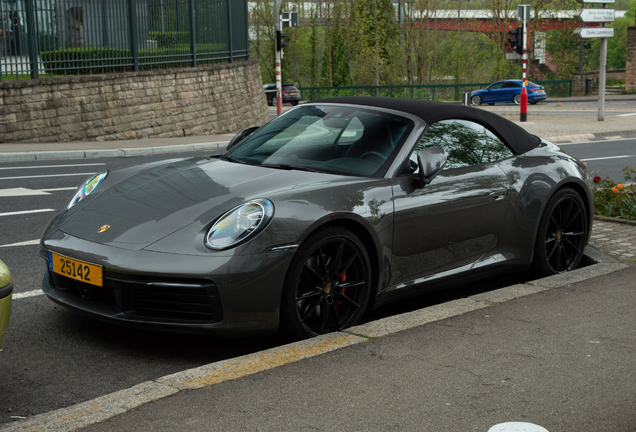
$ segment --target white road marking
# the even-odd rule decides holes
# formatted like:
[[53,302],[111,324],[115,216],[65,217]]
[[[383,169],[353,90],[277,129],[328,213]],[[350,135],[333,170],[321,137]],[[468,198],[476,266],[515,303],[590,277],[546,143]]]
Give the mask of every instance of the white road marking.
[[95,174],[94,172],[92,173],[85,173],[63,174],[54,174],[46,175],[26,176],[4,177],[0,177],[0,180],[10,180],[21,179],[44,178],[58,177],[75,176],[85,176],[87,177]]
[[39,190],[34,190],[26,188],[10,188],[8,189],[0,189],[0,197],[12,197],[27,196],[31,196],[50,195],[50,193]]
[[603,160],[616,159],[623,158],[627,158],[634,157],[634,155],[622,155],[622,156],[602,157],[597,158],[579,159],[584,162],[588,161]]
[[33,196],[50,195],[50,192],[62,191],[71,190],[75,190],[78,188],[75,186],[73,187],[41,189],[16,188],[0,189],[0,197],[10,197],[29,196]]
[[60,168],[73,167],[96,166],[100,166],[107,165],[104,163],[93,163],[91,164],[84,164],[62,165],[54,165],[36,166],[32,166],[10,167],[0,167],[0,170],[9,170],[26,169],[30,169],[53,168]]
[[77,190],[79,186],[73,186],[71,187],[55,188],[41,189],[39,190],[46,192],[67,191],[65,190]]
[[626,113],[628,114],[624,114],[616,115],[617,116],[636,116],[636,113]]
[[22,211],[12,212],[0,213],[0,217],[5,216],[11,216],[25,214],[39,213],[44,212],[48,212],[55,211],[55,209],[38,209],[36,210]]
[[12,300],[15,300],[25,298],[33,297],[45,294],[42,290],[32,290],[34,291],[29,291],[21,293],[13,293],[12,296]]
[[30,240],[32,241],[27,241],[15,243],[10,244],[0,245],[0,248],[5,247],[15,247],[19,246],[36,245],[40,243],[40,240]]

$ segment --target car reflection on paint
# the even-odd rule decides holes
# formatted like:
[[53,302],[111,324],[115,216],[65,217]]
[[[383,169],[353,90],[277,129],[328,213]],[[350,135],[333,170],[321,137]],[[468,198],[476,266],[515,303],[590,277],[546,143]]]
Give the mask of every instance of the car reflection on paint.
[[264,126],[248,128],[235,136],[224,155],[154,162],[98,173],[81,186],[67,207],[51,221],[42,234],[41,254],[48,264],[42,290],[53,301],[78,312],[116,324],[164,331],[210,333],[231,337],[272,333],[281,330],[299,339],[352,327],[370,310],[396,300],[494,275],[529,270],[541,276],[565,272],[577,268],[588,240],[592,219],[592,181],[583,163],[498,115],[469,107],[419,100],[356,97],[323,99],[294,108]]

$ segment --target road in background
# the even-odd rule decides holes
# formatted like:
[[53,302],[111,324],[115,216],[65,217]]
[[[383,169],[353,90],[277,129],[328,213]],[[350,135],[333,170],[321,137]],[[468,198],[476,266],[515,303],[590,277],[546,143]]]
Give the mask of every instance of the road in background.
[[586,163],[589,171],[595,176],[599,176],[603,178],[607,177],[615,182],[620,183],[625,181],[623,172],[623,168],[632,168],[636,167],[636,139],[623,139],[621,140],[595,141],[575,143],[559,143],[560,147],[569,154],[578,158]]

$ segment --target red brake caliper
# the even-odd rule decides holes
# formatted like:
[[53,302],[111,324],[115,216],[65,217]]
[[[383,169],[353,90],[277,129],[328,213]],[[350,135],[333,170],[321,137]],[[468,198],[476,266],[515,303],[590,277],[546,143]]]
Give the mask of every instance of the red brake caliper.
[[[339,278],[341,282],[346,282],[347,278],[347,272],[345,271]],[[342,303],[342,301],[336,300],[334,303],[335,308],[336,308],[337,310]],[[341,294],[345,295],[346,288],[344,288],[341,290]],[[342,261],[339,266],[339,268],[342,267]]]

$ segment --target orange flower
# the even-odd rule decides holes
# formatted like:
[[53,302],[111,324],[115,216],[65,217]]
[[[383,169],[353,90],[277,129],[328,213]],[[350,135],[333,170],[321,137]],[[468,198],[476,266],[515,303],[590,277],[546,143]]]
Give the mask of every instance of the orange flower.
[[612,189],[613,194],[614,193],[618,193],[618,189],[615,187],[613,188]]
[[619,183],[620,184],[616,184],[618,185],[616,186],[618,190],[621,190],[625,187],[623,185]]

